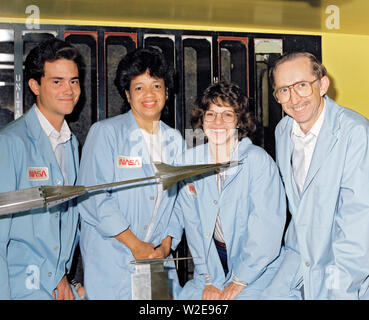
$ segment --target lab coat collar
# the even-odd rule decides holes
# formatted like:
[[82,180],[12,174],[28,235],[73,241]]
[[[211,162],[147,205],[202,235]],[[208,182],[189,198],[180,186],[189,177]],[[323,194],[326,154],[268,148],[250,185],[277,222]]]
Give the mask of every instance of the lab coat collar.
[[325,103],[326,113],[324,121],[319,133],[316,144],[311,163],[305,181],[302,193],[306,190],[319,170],[322,165],[328,157],[328,156],[338,139],[337,136],[337,130],[339,129],[337,113],[337,108],[334,108],[335,103],[327,97],[325,97]]
[[239,173],[242,168],[243,163],[247,161],[248,154],[249,150],[249,148],[252,144],[251,140],[248,137],[244,138],[236,144],[231,156],[231,161],[235,161],[236,162],[241,161],[242,163],[234,165],[230,165],[232,166],[226,171],[226,175],[223,187],[223,189],[227,187]]
[[[132,133],[130,132],[134,132],[136,134],[133,136],[139,140],[142,145],[142,149],[141,147],[142,153],[142,164],[143,164],[142,168],[144,172],[145,176],[149,177],[150,176],[154,176],[154,170],[152,166],[153,165],[143,165],[146,164],[151,164],[151,160],[145,141],[140,128],[133,114],[132,110],[127,111],[127,117],[122,119],[124,119],[124,127],[127,128],[127,132]],[[156,185],[155,188],[156,190]]]
[[[57,172],[62,178],[62,174],[58,164],[50,142],[48,138],[43,130],[36,114],[36,105],[34,104],[30,110],[24,115],[28,135],[33,141],[36,150],[42,150],[42,155],[41,155],[45,162],[45,164],[52,166],[52,171]],[[69,183],[73,184],[76,178],[76,173],[78,161],[78,154],[75,149],[77,146],[77,142],[75,141],[75,137],[72,136],[71,143],[71,151],[73,155],[70,155],[67,147],[67,159],[73,158],[73,163],[68,160],[67,162],[68,166],[70,165],[74,166],[73,172],[69,168],[67,172],[72,172],[68,178]],[[49,183],[53,183],[51,179]]]
[[[249,148],[252,144],[251,140],[248,138],[244,138],[236,144],[234,149],[231,155],[231,161],[241,161],[243,164],[247,159]],[[193,154],[195,154],[196,159],[198,159],[203,163],[215,163],[211,156],[208,142],[206,145],[202,145],[198,146]],[[242,163],[239,164],[231,165],[231,167],[226,169],[226,173],[225,180],[223,186],[224,190],[238,174],[242,168]],[[218,193],[218,190],[214,175],[207,173],[202,175],[207,179],[212,186],[212,192]]]
[[34,104],[30,110],[24,115],[27,128],[28,135],[33,139],[37,141],[41,138],[40,137],[42,130],[41,124],[39,122],[37,117],[35,107],[36,109],[36,104]]
[[50,164],[53,168],[51,169],[55,172],[58,172],[62,176],[61,172],[54,153],[50,142],[48,138],[43,130],[39,121],[36,114],[36,105],[34,104],[30,110],[25,114],[25,120],[28,134],[33,141],[35,145],[35,150],[42,150],[42,157],[47,165]]

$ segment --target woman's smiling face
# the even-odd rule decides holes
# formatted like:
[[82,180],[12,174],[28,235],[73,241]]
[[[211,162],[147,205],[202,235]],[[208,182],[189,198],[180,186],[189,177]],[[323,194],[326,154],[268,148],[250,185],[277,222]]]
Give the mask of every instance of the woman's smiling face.
[[126,91],[126,95],[131,107],[133,114],[138,122],[146,122],[159,121],[163,107],[164,108],[167,97],[167,91],[165,86],[164,79],[151,77],[147,69],[146,72],[133,78],[130,83],[130,87],[129,91]]
[[[218,146],[230,146],[231,142],[237,139],[237,117],[234,111],[233,107],[226,105],[221,101],[217,101],[221,103],[216,104],[212,103],[209,107],[207,111],[204,112],[203,128],[206,135],[210,144]],[[214,114],[216,118],[212,121],[208,121],[214,118]]]

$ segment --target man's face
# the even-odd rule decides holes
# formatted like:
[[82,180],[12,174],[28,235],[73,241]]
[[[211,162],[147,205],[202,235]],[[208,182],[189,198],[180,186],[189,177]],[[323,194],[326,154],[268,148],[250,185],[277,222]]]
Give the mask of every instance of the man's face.
[[[317,120],[323,108],[323,95],[327,92],[329,85],[329,80],[327,76],[325,76],[312,84],[312,94],[307,97],[300,97],[291,87],[290,92],[290,99],[288,102],[281,104],[284,111],[286,113],[293,118],[300,126],[303,132],[307,133]],[[275,90],[276,89],[289,86],[301,81],[313,81],[317,77],[313,74],[310,60],[306,57],[299,57],[285,62],[278,66],[274,73]]]
[[44,75],[41,79],[41,84],[38,84],[36,80],[30,79],[29,84],[31,89],[37,97],[37,104],[39,109],[52,124],[55,119],[64,119],[65,115],[72,113],[74,107],[77,103],[81,92],[79,80],[78,67],[72,60],[60,59],[53,62],[45,62],[44,69]]

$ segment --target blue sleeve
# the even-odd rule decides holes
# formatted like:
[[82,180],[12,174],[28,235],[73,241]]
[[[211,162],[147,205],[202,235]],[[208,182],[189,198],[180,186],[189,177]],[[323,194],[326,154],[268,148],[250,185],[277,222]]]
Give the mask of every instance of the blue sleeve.
[[[183,231],[184,225],[183,219],[183,215],[179,201],[179,196],[177,195],[172,214],[168,224],[167,230],[167,234],[172,237],[172,242],[171,246],[172,250],[175,250],[179,244],[182,238]],[[178,182],[178,189],[181,185],[180,182],[179,184]]]
[[244,244],[236,263],[234,263],[234,275],[243,282],[249,284],[259,278],[266,269],[278,256],[281,248],[282,236],[285,224],[286,214],[286,201],[284,189],[279,174],[277,167],[274,162],[264,150],[249,156],[248,161],[250,165],[248,174],[250,175],[249,216],[247,230],[238,241]]
[[196,269],[199,274],[209,274],[208,270],[205,257],[205,251],[202,236],[202,229],[198,211],[196,207],[194,196],[189,194],[186,189],[188,183],[192,183],[191,180],[187,180],[180,183],[180,189],[175,206],[175,211],[178,217],[178,219],[182,224],[185,230],[186,238]]
[[[101,125],[99,122],[92,126],[88,135],[83,149],[78,178],[77,184],[87,186],[109,183],[116,181],[115,172],[114,150],[116,138],[113,131],[110,127]],[[103,236],[108,237],[114,236],[129,228],[129,223],[120,210],[117,197],[117,193],[106,190],[93,193],[84,197],[80,197],[79,201],[78,208],[83,219],[95,227],[98,232]]]
[[336,219],[336,223],[333,241],[333,248],[335,259],[335,265],[329,271],[333,289],[336,284],[338,290],[330,290],[330,294],[329,299],[357,299],[360,292],[361,285],[367,280],[369,267],[369,235],[368,231],[369,221],[369,190],[368,186],[369,176],[369,126],[361,126],[357,125],[350,131],[347,144],[345,159],[345,165],[341,181]]
[[[0,135],[0,173],[2,181],[0,184],[0,193],[11,191],[16,189],[16,174],[14,165],[13,152],[11,146],[10,138],[4,135]],[[10,299],[10,291],[8,271],[7,254],[7,248],[9,241],[10,228],[12,219],[11,214],[7,216],[0,216],[0,286],[0,299]]]

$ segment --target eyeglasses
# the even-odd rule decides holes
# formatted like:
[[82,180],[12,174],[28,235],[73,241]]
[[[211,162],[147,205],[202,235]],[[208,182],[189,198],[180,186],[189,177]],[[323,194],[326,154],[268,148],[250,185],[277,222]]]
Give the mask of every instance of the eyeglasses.
[[214,111],[209,110],[205,112],[204,117],[204,121],[210,122],[215,121],[218,114],[220,114],[223,121],[226,122],[230,123],[235,121],[236,117],[236,113],[230,110],[227,110],[219,113]]
[[293,88],[294,91],[301,97],[307,97],[311,95],[313,91],[312,84],[317,81],[321,79],[318,78],[312,81],[301,81],[293,84],[289,86],[282,87],[277,89],[273,92],[273,95],[277,101],[277,102],[281,104],[286,103],[290,100],[291,96],[291,89]]

